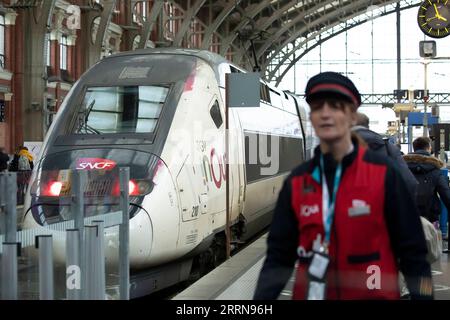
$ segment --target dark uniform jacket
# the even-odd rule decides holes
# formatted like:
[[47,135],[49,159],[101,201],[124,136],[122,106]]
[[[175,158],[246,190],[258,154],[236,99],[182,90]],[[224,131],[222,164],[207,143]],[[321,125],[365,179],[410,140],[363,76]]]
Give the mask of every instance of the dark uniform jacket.
[[[354,151],[343,158],[342,165],[343,169],[341,183],[337,193],[336,210],[330,247],[330,265],[329,272],[333,270],[333,278],[328,280],[327,286],[333,289],[327,291],[329,299],[348,299],[395,298],[399,297],[398,292],[388,293],[384,292],[374,293],[361,286],[361,266],[384,265],[389,268],[389,275],[394,275],[394,281],[390,281],[393,291],[398,291],[397,284],[393,284],[396,278],[397,266],[404,275],[412,298],[432,298],[431,270],[426,258],[427,248],[418,212],[402,178],[390,159],[379,155],[372,151],[359,147],[357,139],[353,139]],[[318,210],[310,210],[303,215],[302,203],[312,205],[311,201],[304,193],[309,191],[320,210],[317,216],[321,217],[321,190],[320,173],[316,174],[320,157],[320,148],[316,147],[314,158],[294,169],[285,182],[278,199],[267,242],[267,255],[257,284],[254,299],[276,299],[292,273],[295,262],[299,260],[299,270],[305,269],[303,264],[311,249],[310,239],[316,238],[317,233],[324,230],[321,218],[306,223],[312,228],[306,228],[304,223],[300,221],[302,217],[309,217]],[[331,155],[324,155],[325,173],[329,192],[331,195],[336,165]],[[350,207],[365,202],[374,207],[370,209],[373,214],[361,217],[350,217]],[[304,299],[304,291],[297,282],[294,289],[294,298]],[[352,290],[351,286],[357,280],[359,286],[358,291]],[[296,280],[305,281],[301,274],[297,273]],[[360,273],[356,278],[349,276],[353,271]],[[352,218],[352,231],[347,225]],[[299,230],[304,230],[302,235]]]
[[7,164],[9,160],[9,156],[5,153],[0,151],[0,171],[4,171],[6,170],[8,166]]
[[9,171],[13,172],[17,172],[18,170],[18,166],[19,156],[16,152],[13,157],[13,158],[9,164]]
[[417,203],[419,207],[420,214],[432,222],[439,220],[440,208],[440,203],[437,195],[438,193],[440,197],[447,209],[450,210],[450,189],[448,183],[448,179],[442,175],[440,170],[443,166],[443,162],[432,156],[427,152],[423,150],[419,150],[404,156],[409,168],[421,185],[418,189],[417,199]]
[[365,127],[361,126],[356,126],[351,129],[355,132],[368,144],[369,148],[373,150],[382,155],[388,156],[392,159],[394,163],[398,168],[401,175],[405,181],[407,187],[410,191],[413,196],[417,195],[416,194],[418,183],[416,179],[409,169],[407,164],[404,159],[399,148],[388,141],[385,141],[381,135]]

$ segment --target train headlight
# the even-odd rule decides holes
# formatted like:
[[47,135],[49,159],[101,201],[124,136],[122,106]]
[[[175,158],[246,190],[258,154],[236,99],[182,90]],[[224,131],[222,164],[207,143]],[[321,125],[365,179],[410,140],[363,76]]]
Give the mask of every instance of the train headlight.
[[[128,189],[130,197],[131,196],[142,196],[147,194],[151,192],[152,190],[152,182],[147,180],[140,180],[130,179]],[[112,194],[118,196],[120,192],[120,188],[119,183],[117,183],[114,188]]]
[[138,187],[135,181],[131,180],[129,182],[129,195],[139,195],[138,188]]
[[143,180],[135,181],[137,180],[130,180],[129,183],[129,195],[134,196],[144,195],[147,194],[151,192],[151,185],[149,181]]
[[152,185],[151,182],[144,180],[140,180],[142,181],[138,181],[137,186],[138,186],[138,190],[139,194],[146,194],[150,193],[152,189]]

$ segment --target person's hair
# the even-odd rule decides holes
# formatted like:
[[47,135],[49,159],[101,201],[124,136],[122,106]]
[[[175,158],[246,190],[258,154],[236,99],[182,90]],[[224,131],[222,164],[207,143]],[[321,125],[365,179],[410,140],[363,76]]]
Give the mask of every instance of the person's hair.
[[369,128],[369,120],[368,116],[360,112],[357,112],[356,115],[356,125],[365,126],[363,127]]
[[414,151],[421,150],[425,150],[431,148],[431,143],[429,138],[427,137],[417,137],[413,142],[413,147]]

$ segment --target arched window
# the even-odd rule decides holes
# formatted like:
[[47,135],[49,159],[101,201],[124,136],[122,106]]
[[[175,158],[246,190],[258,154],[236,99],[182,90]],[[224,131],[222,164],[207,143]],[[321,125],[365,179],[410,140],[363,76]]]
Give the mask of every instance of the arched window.
[[67,70],[67,36],[63,35],[61,38],[60,45],[60,69],[63,70]]
[[46,66],[51,66],[51,45],[50,34],[47,33],[46,37],[45,38],[46,43],[45,56],[46,62]]
[[3,69],[4,69],[5,65],[5,17],[2,15],[0,15],[0,68]]

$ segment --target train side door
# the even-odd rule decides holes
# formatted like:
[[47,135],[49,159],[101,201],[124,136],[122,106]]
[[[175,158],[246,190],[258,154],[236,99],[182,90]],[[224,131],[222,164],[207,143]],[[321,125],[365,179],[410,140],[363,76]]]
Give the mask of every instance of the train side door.
[[230,118],[230,126],[233,133],[231,136],[233,139],[233,141],[230,140],[230,149],[234,153],[233,157],[234,162],[232,167],[234,173],[237,177],[235,185],[235,191],[233,191],[234,197],[237,198],[237,207],[238,214],[242,213],[244,209],[245,182],[244,169],[245,160],[244,147],[244,137],[239,118],[239,113],[231,109],[230,115],[232,115]]
[[[229,183],[230,197],[230,212],[232,221],[237,220],[241,211],[241,206],[242,200],[240,196],[241,188],[240,188],[243,177],[243,173],[240,172],[242,161],[240,158],[239,148],[242,143],[240,140],[240,127],[238,118],[236,112],[235,113],[232,108],[228,109],[229,115],[229,160],[228,158],[229,166],[229,180],[225,173],[226,169],[226,160],[224,159],[221,170],[223,171],[222,177],[223,187],[227,183]],[[223,139],[223,146],[224,154],[226,153],[225,136],[225,105],[215,96],[215,101],[210,111],[211,116],[217,128],[222,135]],[[218,122],[219,112],[221,118],[223,113],[223,118]],[[216,107],[215,115],[211,111]],[[225,192],[226,188],[222,187],[223,192]]]
[[197,193],[199,189],[196,185],[198,178],[196,175],[200,174],[193,164],[193,161],[189,158],[192,156],[188,155],[186,158],[182,167],[176,178],[179,194],[180,200],[182,217],[182,221],[184,222],[192,220],[197,219],[201,211],[200,204],[200,199]]

